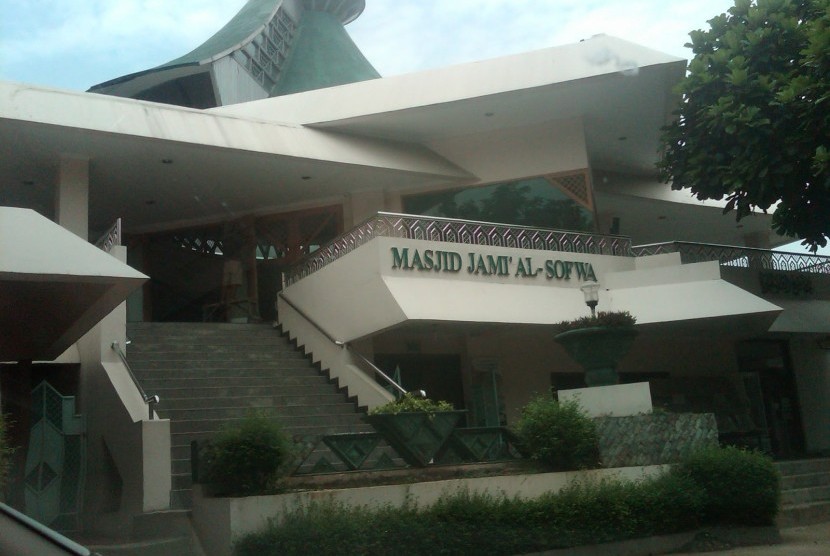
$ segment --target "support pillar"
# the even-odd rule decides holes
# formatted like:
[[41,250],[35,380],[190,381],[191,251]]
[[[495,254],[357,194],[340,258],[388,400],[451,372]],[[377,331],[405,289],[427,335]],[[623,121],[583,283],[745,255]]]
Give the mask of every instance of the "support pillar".
[[749,232],[743,235],[744,243],[746,247],[762,249],[771,249],[770,235],[768,230],[763,230],[765,231]]
[[77,155],[61,155],[55,193],[55,214],[56,222],[88,242],[89,214],[89,157]]

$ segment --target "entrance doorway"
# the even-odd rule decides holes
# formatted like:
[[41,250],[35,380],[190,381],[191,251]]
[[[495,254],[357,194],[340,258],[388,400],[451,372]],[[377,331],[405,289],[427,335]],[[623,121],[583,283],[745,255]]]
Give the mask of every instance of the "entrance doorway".
[[739,343],[737,351],[739,366],[747,392],[754,421],[756,425],[768,434],[771,450],[777,458],[791,458],[803,455],[805,448],[805,443],[795,380],[791,364],[788,346],[785,341],[773,340],[753,340]]
[[211,320],[245,321],[250,319],[275,320],[274,302],[281,285],[281,273],[300,259],[336,237],[343,231],[342,206],[335,205],[257,217],[250,216],[213,225],[172,231],[131,238],[130,244],[140,248],[142,255],[138,269],[152,278],[143,291],[143,320],[181,322]]

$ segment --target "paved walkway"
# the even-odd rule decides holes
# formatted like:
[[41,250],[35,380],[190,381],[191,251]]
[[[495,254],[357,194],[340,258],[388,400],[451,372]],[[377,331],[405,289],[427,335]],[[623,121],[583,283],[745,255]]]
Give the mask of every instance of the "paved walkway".
[[749,547],[743,547],[720,551],[710,552],[684,553],[690,556],[694,555],[703,556],[724,555],[747,556],[830,556],[830,522],[820,523],[820,524],[782,529],[781,534],[782,540],[781,544]]

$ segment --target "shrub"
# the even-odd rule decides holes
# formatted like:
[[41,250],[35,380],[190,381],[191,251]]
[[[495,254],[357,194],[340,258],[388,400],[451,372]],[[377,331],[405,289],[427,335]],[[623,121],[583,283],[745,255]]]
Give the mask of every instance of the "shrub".
[[278,480],[287,473],[287,465],[293,460],[293,447],[288,437],[277,422],[265,415],[257,412],[246,417],[237,424],[223,428],[205,449],[203,482],[208,483],[216,495],[245,496],[277,491]]
[[600,311],[594,316],[586,316],[576,319],[559,322],[553,325],[553,331],[554,335],[577,329],[596,327],[630,327],[636,325],[636,318],[627,311],[604,312]]
[[310,504],[286,516],[282,524],[272,522],[264,531],[244,536],[235,544],[237,556],[304,555],[312,552],[317,556],[352,554],[427,556],[480,554],[497,555],[525,554],[560,548],[676,532],[695,528],[701,496],[696,487],[688,478],[666,474],[637,482],[613,480],[575,483],[559,492],[545,494],[535,499],[510,498],[498,495],[474,493],[464,490],[442,496],[434,505],[422,509],[410,503],[400,508],[386,506],[376,509],[346,506],[337,502],[328,501]]
[[373,408],[369,412],[370,415],[381,414],[394,414],[406,412],[420,412],[433,413],[454,410],[453,404],[445,401],[434,401],[430,399],[417,396],[411,393],[406,393],[401,398]]
[[525,456],[538,461],[554,470],[560,471],[599,467],[600,459],[596,424],[581,409],[577,401],[559,402],[548,397],[540,396],[530,401],[522,410],[522,414],[515,427],[519,448]]
[[705,492],[705,502],[702,518],[706,524],[758,525],[773,525],[779,507],[780,495],[780,477],[776,468],[768,457],[758,452],[747,451],[733,447],[710,447],[693,452],[673,468],[673,473],[687,477],[696,483]]

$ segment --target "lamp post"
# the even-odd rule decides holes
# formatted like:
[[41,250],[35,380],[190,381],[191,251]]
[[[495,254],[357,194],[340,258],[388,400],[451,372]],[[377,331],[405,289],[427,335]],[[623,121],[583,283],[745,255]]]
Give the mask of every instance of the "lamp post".
[[596,315],[595,309],[598,304],[598,292],[600,288],[600,284],[594,281],[587,281],[580,288],[584,295],[586,305],[590,308],[592,317]]

